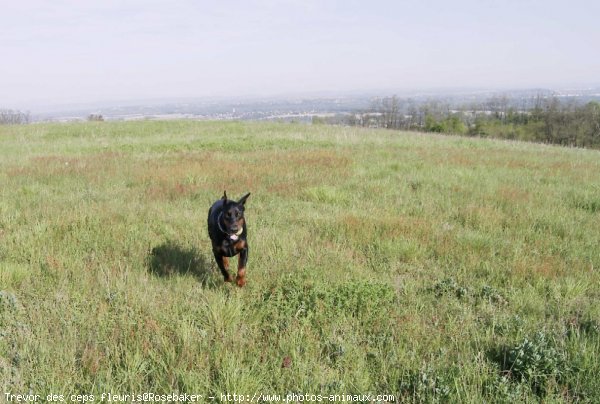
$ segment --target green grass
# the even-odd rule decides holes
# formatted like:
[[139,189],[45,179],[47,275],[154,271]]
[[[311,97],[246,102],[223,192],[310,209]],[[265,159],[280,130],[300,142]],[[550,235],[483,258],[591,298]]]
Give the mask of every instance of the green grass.
[[[600,401],[600,152],[511,142],[314,125],[183,122],[44,124],[0,127],[0,393],[70,394],[133,393],[262,394],[393,394],[398,402],[429,402]],[[226,190],[231,197],[253,192],[247,204],[250,253],[246,288],[224,285],[213,260],[206,228],[206,210]]]

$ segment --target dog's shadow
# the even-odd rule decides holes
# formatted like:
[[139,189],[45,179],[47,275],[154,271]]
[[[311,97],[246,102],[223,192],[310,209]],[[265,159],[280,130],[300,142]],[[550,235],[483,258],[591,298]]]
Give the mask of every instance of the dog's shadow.
[[166,278],[179,275],[192,275],[201,282],[204,287],[215,287],[217,284],[217,278],[209,262],[196,248],[184,248],[170,240],[158,246],[152,248],[147,258],[147,267],[149,272],[156,276]]

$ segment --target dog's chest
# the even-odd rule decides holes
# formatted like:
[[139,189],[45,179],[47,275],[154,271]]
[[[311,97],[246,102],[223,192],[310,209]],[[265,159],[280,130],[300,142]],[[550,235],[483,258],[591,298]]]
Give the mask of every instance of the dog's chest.
[[232,240],[228,238],[223,239],[219,248],[223,255],[230,257],[238,254],[242,250],[244,249],[246,244],[244,239]]

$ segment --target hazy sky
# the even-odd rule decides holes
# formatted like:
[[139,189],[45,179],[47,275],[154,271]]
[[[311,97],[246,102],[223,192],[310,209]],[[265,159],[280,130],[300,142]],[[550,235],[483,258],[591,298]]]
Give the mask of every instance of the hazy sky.
[[431,1],[343,0],[226,0],[212,1],[190,0],[0,0],[0,108],[21,108],[33,105],[88,101],[155,98],[289,94],[323,91],[384,90],[470,87],[513,88],[591,84],[600,84],[600,0],[497,1],[481,0]]

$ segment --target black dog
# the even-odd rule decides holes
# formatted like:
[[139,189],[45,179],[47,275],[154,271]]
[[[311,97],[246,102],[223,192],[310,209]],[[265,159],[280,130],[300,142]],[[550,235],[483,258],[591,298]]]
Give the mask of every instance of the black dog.
[[208,231],[212,243],[213,253],[217,263],[226,282],[233,282],[228,270],[229,264],[229,258],[239,254],[238,263],[238,270],[236,280],[237,285],[241,287],[245,285],[246,266],[248,258],[248,253],[247,230],[244,215],[244,205],[250,193],[246,194],[237,202],[228,199],[225,191],[223,197],[212,205],[208,213]]

